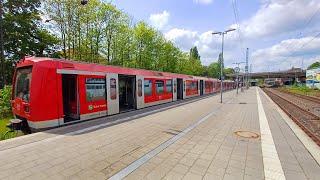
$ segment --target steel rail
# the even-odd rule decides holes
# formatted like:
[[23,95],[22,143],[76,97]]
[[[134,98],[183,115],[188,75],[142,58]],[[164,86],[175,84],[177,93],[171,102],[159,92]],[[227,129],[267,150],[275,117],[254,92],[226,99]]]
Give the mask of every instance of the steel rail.
[[[268,92],[269,91],[283,99],[300,108],[301,109],[302,109],[308,113],[309,115],[318,117],[320,120],[320,116],[312,112],[311,113],[309,109],[305,109],[299,105],[298,105],[295,103],[285,98],[280,95],[275,93],[275,92],[284,93],[288,94],[290,96],[291,94],[278,90],[271,89],[274,91],[270,91],[268,88]],[[320,102],[311,101],[314,103],[320,103]],[[305,100],[309,100],[304,98],[301,97],[302,98],[301,99]],[[300,98],[300,97],[297,96],[294,97]]]
[[320,98],[313,96],[304,95],[291,92],[284,90],[278,90],[281,92],[289,94],[303,99],[308,100],[313,102],[318,103],[320,104]]
[[[320,145],[320,137],[311,130],[310,129],[310,125],[311,127],[315,126],[309,121],[312,120],[318,120],[320,124],[320,118],[309,112],[297,105],[274,93],[269,90],[265,88],[264,87],[264,91],[284,112],[304,131],[319,147]],[[302,118],[301,116],[300,118],[295,116],[290,112],[289,113],[289,108],[285,108],[283,103],[287,103],[287,105],[291,106],[298,110],[300,110]],[[308,121],[301,122],[303,115]],[[317,126],[315,131],[319,131],[320,130]],[[280,100],[282,100],[282,103],[278,101]],[[306,115],[309,116],[309,117],[306,117]],[[276,98],[277,98],[279,99],[277,100]]]

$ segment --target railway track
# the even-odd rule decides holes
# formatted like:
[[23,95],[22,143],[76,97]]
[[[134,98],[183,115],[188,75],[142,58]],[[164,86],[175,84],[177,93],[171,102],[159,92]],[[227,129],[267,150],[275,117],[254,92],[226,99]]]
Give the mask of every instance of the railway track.
[[289,100],[285,98],[277,91],[271,89],[271,90],[267,88],[263,88],[264,92],[277,104],[278,104],[283,111],[290,117],[291,117],[294,122],[319,146],[320,146],[320,120],[319,116],[318,116],[304,108],[296,104],[291,100]]
[[304,95],[298,94],[283,90],[280,90],[280,91],[294,96],[307,100],[320,104],[320,99],[319,97]]
[[320,102],[317,101],[317,99],[313,99],[310,97],[303,97],[303,95],[297,95],[276,89],[267,89],[270,91],[278,95],[303,109],[311,113],[320,118]]

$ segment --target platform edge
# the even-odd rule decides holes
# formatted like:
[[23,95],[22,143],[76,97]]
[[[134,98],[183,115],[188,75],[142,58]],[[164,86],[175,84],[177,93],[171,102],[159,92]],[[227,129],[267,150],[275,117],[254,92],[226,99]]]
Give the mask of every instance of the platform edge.
[[260,87],[259,89],[262,93],[273,105],[280,115],[285,121],[286,123],[293,132],[295,135],[304,146],[314,159],[320,167],[320,148],[304,131],[296,124],[293,121],[275,102],[263,91],[262,91]]

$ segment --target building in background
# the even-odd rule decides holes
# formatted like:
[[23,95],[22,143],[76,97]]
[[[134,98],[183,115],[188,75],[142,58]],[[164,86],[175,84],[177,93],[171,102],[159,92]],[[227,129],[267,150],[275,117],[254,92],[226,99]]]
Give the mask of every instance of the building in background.
[[307,87],[311,88],[315,88],[320,89],[320,68],[316,68],[318,69],[311,69],[306,71],[306,83]]

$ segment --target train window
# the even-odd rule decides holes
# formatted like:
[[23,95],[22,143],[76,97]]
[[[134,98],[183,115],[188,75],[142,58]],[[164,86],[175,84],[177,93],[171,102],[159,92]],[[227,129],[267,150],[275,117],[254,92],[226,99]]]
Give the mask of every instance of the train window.
[[208,81],[205,83],[206,89],[211,90],[212,90],[213,86],[213,82]]
[[194,90],[198,90],[198,81],[194,82],[192,84],[192,89]]
[[144,94],[145,96],[149,96],[152,95],[152,81],[150,80],[144,80]]
[[172,93],[172,80],[166,80],[166,92],[171,93]]
[[156,80],[156,84],[155,82],[156,86],[156,90],[157,94],[162,94],[164,91],[164,81],[162,80]]
[[86,98],[87,102],[89,102],[101,100],[105,100],[105,91],[106,93],[105,86],[105,79],[103,78],[86,78]]
[[111,78],[110,81],[110,96],[111,100],[115,100],[117,98],[116,89],[116,79],[115,78]]
[[15,97],[18,97],[22,99],[27,102],[29,102],[30,92],[30,84],[32,73],[31,75],[32,68],[30,67],[26,68],[21,68],[17,69],[16,75],[15,88]]
[[140,78],[138,81],[138,96],[141,97],[142,95],[142,81]]
[[190,81],[186,81],[185,84],[187,90],[189,90],[191,88],[191,84]]
[[187,90],[194,90],[192,91],[198,90],[198,81],[187,81],[187,85],[185,86],[187,86]]

